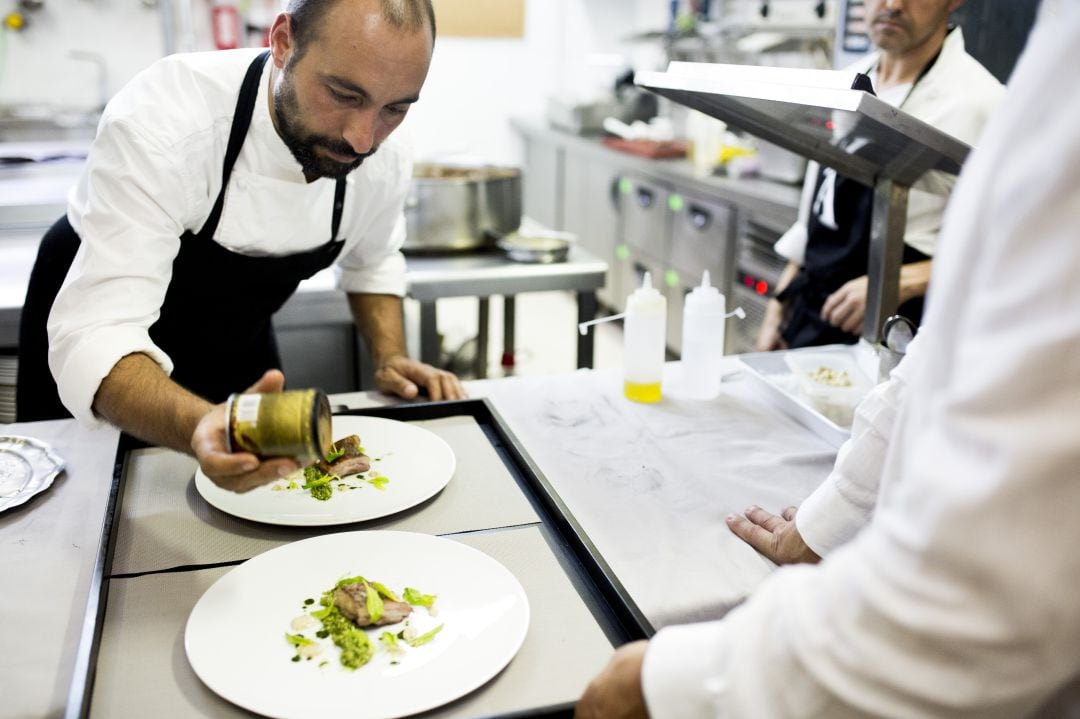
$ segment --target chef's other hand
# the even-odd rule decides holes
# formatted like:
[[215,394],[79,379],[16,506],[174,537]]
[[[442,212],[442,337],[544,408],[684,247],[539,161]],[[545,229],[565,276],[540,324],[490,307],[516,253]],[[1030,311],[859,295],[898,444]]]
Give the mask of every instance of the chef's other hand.
[[[273,481],[300,468],[298,462],[291,458],[276,458],[260,460],[256,455],[244,452],[231,453],[227,451],[226,440],[227,419],[224,402],[213,407],[199,422],[192,436],[191,446],[203,472],[217,485],[231,491],[242,493]],[[247,389],[244,393],[261,393],[280,392],[284,386],[284,375],[278,370],[268,370],[257,382]]]
[[774,298],[768,302],[761,327],[760,327],[754,351],[762,352],[787,349],[787,344],[781,333],[781,327],[783,316],[783,304]]
[[821,310],[821,316],[826,322],[851,334],[858,334],[861,330],[865,315],[868,287],[868,276],[861,276],[847,282],[826,298]]
[[637,641],[622,646],[615,653],[605,668],[593,679],[576,705],[574,719],[647,719],[648,715],[642,689],[641,672],[645,654],[648,645],[647,641]]
[[421,386],[426,390],[431,401],[464,399],[467,395],[458,378],[451,373],[401,355],[393,355],[382,362],[380,367],[375,371],[375,381],[379,389],[390,394],[395,394],[406,399],[412,399],[418,396]]
[[731,531],[776,564],[815,563],[820,562],[820,557],[806,545],[795,524],[796,507],[792,506],[784,509],[778,517],[756,506],[750,506],[745,512],[745,518],[734,513],[727,516],[726,521]]

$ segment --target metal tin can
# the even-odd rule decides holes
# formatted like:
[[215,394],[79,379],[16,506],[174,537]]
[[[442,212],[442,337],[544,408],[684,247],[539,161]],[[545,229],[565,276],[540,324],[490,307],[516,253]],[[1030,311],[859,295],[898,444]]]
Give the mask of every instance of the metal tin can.
[[246,451],[263,457],[282,456],[315,459],[323,459],[332,448],[331,411],[327,395],[318,388],[259,394],[231,394],[226,403],[227,426],[226,443],[229,452]]

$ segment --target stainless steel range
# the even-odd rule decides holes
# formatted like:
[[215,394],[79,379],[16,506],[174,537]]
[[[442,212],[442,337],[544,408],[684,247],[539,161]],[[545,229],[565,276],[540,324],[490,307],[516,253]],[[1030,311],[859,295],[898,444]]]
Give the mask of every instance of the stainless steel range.
[[729,340],[728,353],[743,353],[755,351],[755,344],[768,301],[776,293],[776,285],[787,261],[774,250],[773,246],[787,227],[775,221],[761,217],[742,217],[739,222],[736,249],[735,273],[731,292],[732,298],[729,303],[732,307],[741,306],[747,314],[745,320],[729,319],[728,332]]

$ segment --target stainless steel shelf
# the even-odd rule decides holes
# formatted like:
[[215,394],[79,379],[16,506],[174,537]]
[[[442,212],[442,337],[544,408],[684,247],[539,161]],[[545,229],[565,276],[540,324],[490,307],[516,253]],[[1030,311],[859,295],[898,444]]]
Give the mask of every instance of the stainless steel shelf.
[[852,72],[792,69],[698,63],[671,63],[667,72],[638,73],[634,79],[638,85],[824,165],[875,189],[870,256],[868,310],[862,336],[871,342],[877,342],[884,319],[898,306],[898,287],[909,187],[929,170],[958,173],[971,147],[859,88],[866,78]]

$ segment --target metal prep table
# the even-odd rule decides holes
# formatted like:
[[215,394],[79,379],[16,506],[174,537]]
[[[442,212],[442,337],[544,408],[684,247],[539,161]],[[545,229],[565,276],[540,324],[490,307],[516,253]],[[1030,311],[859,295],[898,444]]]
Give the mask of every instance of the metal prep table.
[[[479,300],[478,323],[478,347],[476,355],[475,373],[478,378],[486,377],[490,296],[504,296],[504,353],[513,354],[515,330],[515,295],[529,292],[565,290],[576,292],[579,322],[593,319],[597,311],[596,291],[605,285],[608,264],[579,247],[572,247],[566,261],[543,264],[521,263],[510,260],[500,249],[453,254],[407,256],[406,261],[407,297],[417,300],[420,306],[420,359],[435,366],[439,363],[440,343],[437,327],[437,301],[442,298],[475,296]],[[302,283],[297,292],[274,317],[274,324],[279,328],[307,324],[311,322],[353,324],[345,295],[336,288],[333,268],[322,271]],[[593,367],[594,341],[592,334],[579,335],[576,324],[565,331],[577,334],[577,368]]]
[[[564,290],[576,291],[579,323],[595,318],[597,307],[596,290],[604,286],[608,267],[606,263],[579,247],[572,247],[566,261],[542,264],[525,264],[509,260],[501,250],[446,256],[412,256],[407,258],[408,296],[420,302],[420,359],[431,364],[439,362],[439,339],[437,331],[436,301],[444,297],[477,296],[479,300],[478,323],[478,342],[475,370],[477,378],[486,378],[487,336],[490,295],[504,296],[504,358],[513,357],[515,329],[515,295],[526,292]],[[593,367],[594,341],[592,333],[577,334],[577,368]]]

